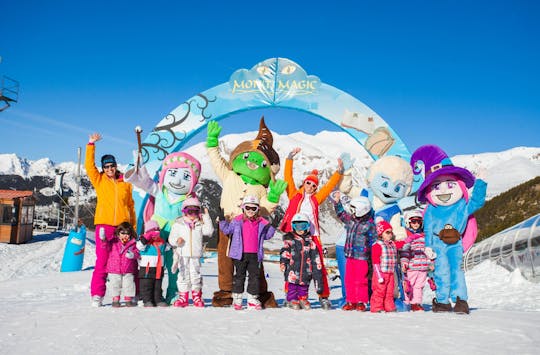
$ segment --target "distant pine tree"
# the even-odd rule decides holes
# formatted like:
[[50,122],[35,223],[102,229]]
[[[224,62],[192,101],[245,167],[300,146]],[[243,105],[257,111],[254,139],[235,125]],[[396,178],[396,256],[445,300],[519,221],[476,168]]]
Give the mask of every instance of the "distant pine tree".
[[474,214],[478,223],[479,232],[477,242],[488,238],[497,233],[540,213],[540,175],[501,194],[486,202],[484,206]]

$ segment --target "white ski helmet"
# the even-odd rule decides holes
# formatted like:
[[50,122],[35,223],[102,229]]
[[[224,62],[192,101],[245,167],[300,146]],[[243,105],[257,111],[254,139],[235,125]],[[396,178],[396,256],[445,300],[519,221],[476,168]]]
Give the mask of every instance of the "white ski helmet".
[[248,195],[244,197],[242,203],[242,208],[247,205],[254,205],[259,206],[260,202],[257,196]]
[[[310,225],[311,223],[309,219],[305,214],[301,213],[297,213],[292,217],[291,222],[291,227],[296,230],[308,230],[310,229]],[[295,224],[297,225],[301,225],[304,227],[302,228],[294,228]]]
[[354,198],[350,200],[349,207],[350,213],[357,217],[361,217],[365,215],[371,211],[371,204],[368,198],[364,196]]
[[408,210],[404,212],[403,217],[404,222],[406,227],[409,228],[410,228],[410,224],[409,223],[410,219],[415,218],[419,218],[423,220],[423,214],[422,210],[418,209],[414,209],[412,210]]

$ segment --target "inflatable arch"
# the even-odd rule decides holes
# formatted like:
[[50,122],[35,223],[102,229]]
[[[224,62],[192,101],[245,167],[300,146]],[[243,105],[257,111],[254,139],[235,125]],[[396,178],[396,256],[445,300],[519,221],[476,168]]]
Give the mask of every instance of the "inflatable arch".
[[[324,83],[316,76],[308,75],[302,67],[287,58],[270,58],[257,64],[250,69],[239,69],[232,74],[228,81],[196,95],[179,106],[160,121],[142,143],[142,158],[150,174],[156,174],[165,156],[170,153],[181,150],[186,143],[201,130],[205,128],[209,120],[220,120],[234,113],[254,109],[276,107],[294,109],[309,113],[331,122],[349,134],[364,147],[374,160],[386,155],[397,155],[409,161],[411,154],[399,137],[383,119],[367,106],[352,96],[330,85]],[[134,197],[138,216],[142,216],[145,197],[136,193]]]

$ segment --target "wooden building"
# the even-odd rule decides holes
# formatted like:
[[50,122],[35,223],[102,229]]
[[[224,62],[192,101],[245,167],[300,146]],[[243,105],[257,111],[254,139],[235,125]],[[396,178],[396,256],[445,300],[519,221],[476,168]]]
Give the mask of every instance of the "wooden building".
[[35,199],[32,191],[0,190],[0,242],[19,244],[24,243],[32,239],[33,225],[33,219],[35,204]]

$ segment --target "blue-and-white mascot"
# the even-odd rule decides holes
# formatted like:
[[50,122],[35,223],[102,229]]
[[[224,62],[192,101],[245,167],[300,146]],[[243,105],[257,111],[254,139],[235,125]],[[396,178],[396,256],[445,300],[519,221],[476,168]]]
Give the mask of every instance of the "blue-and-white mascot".
[[[477,180],[469,170],[455,166],[444,151],[436,145],[426,145],[416,149],[411,158],[411,164],[414,174],[424,174],[424,180],[417,192],[418,201],[427,203],[424,216],[425,245],[436,253],[434,279],[436,286],[436,296],[433,300],[432,308],[433,312],[452,312],[463,314],[469,314],[467,290],[464,273],[461,267],[464,249],[464,243],[463,236],[471,215],[484,205],[487,185],[481,178],[483,173],[478,174]],[[473,191],[470,197],[468,189],[472,187]],[[450,301],[454,302],[453,309]]]

